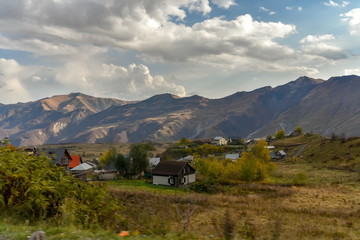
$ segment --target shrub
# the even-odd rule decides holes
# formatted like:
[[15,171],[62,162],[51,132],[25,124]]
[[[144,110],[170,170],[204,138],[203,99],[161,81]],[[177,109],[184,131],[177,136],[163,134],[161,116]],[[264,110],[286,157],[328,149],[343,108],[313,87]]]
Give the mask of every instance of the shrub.
[[280,139],[285,137],[285,130],[284,129],[280,129],[275,135],[276,140],[277,139]]
[[50,159],[43,156],[30,156],[26,154],[0,145],[0,205],[3,210],[3,214],[15,216],[20,220],[27,220],[32,223],[43,220],[53,219],[60,224],[72,224],[88,228],[94,226],[101,226],[109,228],[114,227],[121,219],[120,211],[121,209],[115,200],[109,194],[106,189],[97,185],[82,182],[74,177],[66,175],[63,169],[52,165]]
[[305,184],[308,178],[306,174],[304,173],[299,173],[295,175],[293,179],[293,184],[298,186],[302,185],[306,185]]
[[263,140],[255,144],[255,146],[248,152],[244,152],[241,158],[239,158],[236,162],[228,161],[230,160],[217,159],[213,157],[209,158],[197,158],[194,162],[194,166],[200,174],[204,175],[211,179],[224,180],[231,181],[229,180],[254,181],[260,181],[268,177],[269,172],[274,168],[274,164],[270,160],[270,156],[269,151],[266,147],[267,143]]
[[190,188],[193,191],[200,193],[214,193],[216,192],[216,188],[214,180],[209,180],[205,181],[199,181],[192,184]]

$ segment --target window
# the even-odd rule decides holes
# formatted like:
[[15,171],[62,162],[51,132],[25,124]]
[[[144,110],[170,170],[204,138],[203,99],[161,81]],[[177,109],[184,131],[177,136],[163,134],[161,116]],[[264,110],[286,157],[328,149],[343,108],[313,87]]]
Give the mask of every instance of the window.
[[181,184],[183,184],[187,181],[186,180],[184,176],[181,180]]
[[169,184],[172,184],[170,185],[174,184],[174,179],[171,175],[168,180]]

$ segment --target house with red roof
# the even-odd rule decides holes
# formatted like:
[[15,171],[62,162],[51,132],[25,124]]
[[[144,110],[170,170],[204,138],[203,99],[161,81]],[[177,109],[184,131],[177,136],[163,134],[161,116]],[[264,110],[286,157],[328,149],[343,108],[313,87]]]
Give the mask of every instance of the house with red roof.
[[83,161],[81,157],[82,156],[72,155],[71,154],[71,159],[72,159],[69,164],[69,169],[71,169],[78,166],[83,163]]

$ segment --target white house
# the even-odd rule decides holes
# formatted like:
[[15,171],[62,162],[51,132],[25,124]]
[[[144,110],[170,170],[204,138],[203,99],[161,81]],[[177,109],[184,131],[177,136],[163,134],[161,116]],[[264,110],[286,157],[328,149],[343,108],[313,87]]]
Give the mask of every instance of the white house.
[[181,187],[188,184],[195,182],[196,179],[195,174],[196,170],[187,162],[170,161],[161,161],[154,169],[152,172],[153,178],[153,184],[157,185],[161,185],[177,187]]
[[227,145],[227,140],[224,138],[220,136],[217,136],[212,139],[212,143],[218,145]]

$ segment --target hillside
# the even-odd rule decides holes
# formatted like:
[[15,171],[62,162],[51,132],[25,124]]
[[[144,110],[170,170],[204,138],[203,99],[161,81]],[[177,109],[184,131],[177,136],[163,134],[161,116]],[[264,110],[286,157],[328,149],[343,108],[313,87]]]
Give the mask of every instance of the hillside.
[[286,138],[272,142],[271,145],[275,146],[277,150],[284,149],[288,155],[287,160],[288,162],[309,164],[315,167],[321,168],[336,169],[350,171],[355,171],[358,169],[360,162],[360,137],[354,137],[346,139],[338,136],[328,137],[324,137],[314,134],[306,134],[299,136]]
[[301,126],[305,132],[317,133],[326,136],[334,134],[343,135],[347,137],[360,135],[360,130],[356,127],[360,124],[359,111],[360,97],[357,93],[360,89],[360,76],[355,76],[332,77],[327,81],[305,77],[301,77],[296,80],[275,88],[265,87],[249,92],[238,92],[232,95],[218,99],[210,99],[196,95],[182,98],[169,94],[156,95],[148,99],[136,102],[128,102],[116,99],[90,97],[80,93],[74,93],[67,95],[60,95],[31,102],[6,105],[0,105],[0,138],[10,137],[15,145],[38,145],[52,143],[82,142],[87,143],[138,142],[145,140],[156,141],[168,141],[177,140],[183,137],[191,139],[200,138],[209,138],[219,135],[227,137],[234,136],[245,138],[261,137],[275,133],[278,129],[283,128],[287,131],[293,130],[297,126]]

